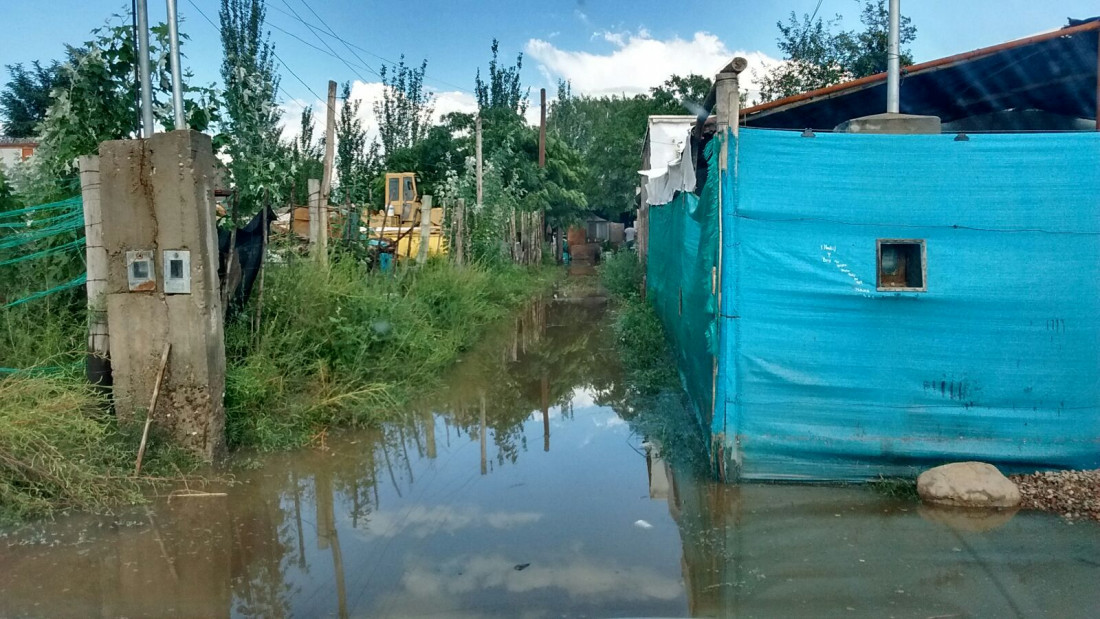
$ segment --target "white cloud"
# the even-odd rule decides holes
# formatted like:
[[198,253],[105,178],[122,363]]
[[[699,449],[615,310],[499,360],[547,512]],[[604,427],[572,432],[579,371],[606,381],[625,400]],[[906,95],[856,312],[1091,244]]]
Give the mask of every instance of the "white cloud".
[[415,597],[449,597],[480,592],[489,589],[502,589],[510,593],[523,594],[544,590],[558,590],[573,598],[595,598],[605,600],[672,600],[683,594],[682,582],[642,566],[620,565],[584,556],[576,556],[566,561],[560,560],[534,564],[521,571],[514,570],[516,562],[500,555],[477,555],[447,560],[438,565],[426,566],[417,565],[407,568],[402,578],[402,584],[407,595]]
[[496,529],[508,529],[533,524],[539,521],[542,517],[540,513],[525,512],[485,511],[476,506],[414,505],[404,511],[378,511],[371,515],[371,525],[369,529],[360,533],[364,536],[369,537],[379,536],[388,538],[406,534],[422,539],[435,534],[453,534],[460,530],[475,527],[490,527]]
[[[378,120],[374,110],[374,104],[381,101],[385,87],[381,82],[365,82],[356,80],[351,85],[351,100],[360,102],[359,115],[367,135],[368,144],[378,137]],[[325,103],[318,100],[311,102],[300,100],[289,100],[283,104],[284,118],[283,137],[288,140],[296,137],[299,132],[301,111],[308,106],[313,107],[315,122],[315,136],[319,138],[324,135],[325,111]],[[459,91],[443,91],[435,93],[433,121],[438,122],[446,113],[457,112],[473,113],[477,111],[476,99],[473,94]],[[337,100],[337,112],[343,102]]]
[[641,94],[662,83],[672,74],[684,75],[690,73],[712,76],[735,56],[744,56],[749,62],[749,69],[742,74],[745,88],[750,91],[750,97],[758,89],[752,69],[760,70],[778,61],[758,51],[731,50],[717,35],[698,31],[689,39],[674,37],[662,40],[654,38],[647,30],[641,29],[634,33],[601,31],[594,34],[594,38],[611,44],[612,49],[605,53],[561,49],[547,40],[531,39],[526,43],[526,53],[537,62],[545,78],[551,83],[560,78],[570,82],[575,93],[595,95],[620,94]]

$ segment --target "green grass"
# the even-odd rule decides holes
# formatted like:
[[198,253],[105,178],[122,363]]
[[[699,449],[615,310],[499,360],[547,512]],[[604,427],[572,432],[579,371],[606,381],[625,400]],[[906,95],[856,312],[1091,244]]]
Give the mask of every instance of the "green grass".
[[356,261],[338,259],[326,269],[303,258],[268,269],[261,330],[253,334],[249,317],[227,326],[227,430],[230,447],[250,447],[268,450],[300,446],[325,428],[369,425],[400,416],[403,405],[439,377],[474,340],[488,323],[502,318],[532,296],[548,288],[555,271],[500,267],[490,269],[474,266],[458,269],[444,261],[431,261],[422,268],[392,274],[366,273]]
[[877,480],[871,481],[869,484],[870,488],[877,493],[890,498],[915,501],[919,499],[916,482],[914,479],[908,478],[884,477],[880,476]]
[[[354,260],[336,258],[327,270],[304,258],[269,266],[265,284],[262,324],[257,333],[252,330],[253,307],[226,328],[227,366],[226,412],[230,448],[282,449],[305,444],[322,429],[372,424],[401,416],[404,403],[435,381],[482,332],[488,323],[504,317],[533,296],[547,290],[558,275],[557,269],[454,267],[442,260],[394,274],[367,274]],[[0,521],[20,521],[64,510],[100,511],[143,500],[155,485],[177,481],[198,466],[189,456],[152,437],[140,479],[132,476],[141,427],[120,427],[106,411],[106,401],[84,381],[82,363],[85,344],[85,315],[70,302],[51,304],[50,299],[0,312],[0,366],[22,370],[0,373]]]
[[147,453],[142,477],[132,476],[140,428],[120,429],[106,410],[105,403],[78,372],[70,372],[49,375],[18,375],[0,379],[0,521],[19,521],[64,510],[102,511],[118,505],[141,502],[148,490],[159,481],[178,477],[179,471],[194,469],[195,463],[180,451],[155,443]]
[[599,274],[602,285],[615,297],[625,301],[639,299],[641,295],[641,287],[643,279],[644,270],[635,252],[630,250],[621,250],[613,252],[606,253],[599,268]]

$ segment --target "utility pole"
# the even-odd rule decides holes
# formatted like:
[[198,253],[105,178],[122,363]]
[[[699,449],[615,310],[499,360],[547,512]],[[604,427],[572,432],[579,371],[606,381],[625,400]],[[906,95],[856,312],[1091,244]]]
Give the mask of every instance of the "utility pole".
[[181,72],[177,4],[176,0],[167,0],[167,15],[169,31],[170,59],[170,64],[172,79],[172,87],[174,118],[174,125],[176,130],[187,129],[187,123],[184,111],[184,106],[182,92],[182,77]]
[[546,89],[541,87],[540,92],[541,107],[540,114],[539,152],[539,167],[544,169],[546,162],[546,144],[547,140],[546,131],[546,119],[547,115],[546,100]]
[[153,115],[150,71],[148,13],[147,0],[135,0],[138,58],[138,62],[141,102],[142,136],[146,138],[151,137],[154,131],[154,120]]
[[319,223],[321,227],[319,236],[320,242],[319,250],[322,256],[322,263],[327,263],[328,217],[328,209],[333,173],[335,137],[335,112],[337,85],[335,81],[330,80],[328,84],[325,151],[323,165],[323,173],[320,191],[320,214]]
[[476,120],[475,132],[476,134],[476,206],[479,212],[483,203],[483,186],[482,182],[483,170],[482,143],[482,122],[480,116]]
[[889,0],[888,28],[888,60],[887,83],[887,112],[897,114],[900,110],[900,0]]

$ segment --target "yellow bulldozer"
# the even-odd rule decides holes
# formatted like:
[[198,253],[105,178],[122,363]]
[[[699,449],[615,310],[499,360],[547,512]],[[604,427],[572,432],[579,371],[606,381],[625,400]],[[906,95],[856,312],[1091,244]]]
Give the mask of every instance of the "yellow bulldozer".
[[[385,202],[383,210],[375,212],[363,212],[362,219],[369,229],[371,237],[383,242],[397,259],[415,258],[419,251],[421,240],[421,197],[417,192],[415,172],[401,172],[385,174]],[[428,245],[428,255],[446,254],[447,246],[443,229],[443,208],[430,208],[430,231]]]

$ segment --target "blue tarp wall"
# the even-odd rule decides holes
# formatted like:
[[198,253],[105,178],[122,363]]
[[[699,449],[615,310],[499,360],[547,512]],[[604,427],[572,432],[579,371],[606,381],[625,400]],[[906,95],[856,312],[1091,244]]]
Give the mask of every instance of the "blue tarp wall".
[[[909,475],[926,466],[967,459],[987,460],[1011,469],[1100,466],[1100,133],[971,135],[969,141],[955,141],[953,135],[916,136],[824,134],[808,139],[795,132],[743,129],[731,144],[737,163],[721,176],[722,202],[721,316],[716,407],[710,430],[726,447],[735,475],[745,479],[857,480],[886,475]],[[926,244],[927,292],[881,292],[876,289],[876,239],[923,239]],[[653,224],[653,240],[662,235]]]

